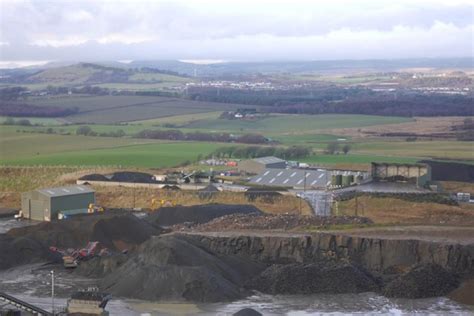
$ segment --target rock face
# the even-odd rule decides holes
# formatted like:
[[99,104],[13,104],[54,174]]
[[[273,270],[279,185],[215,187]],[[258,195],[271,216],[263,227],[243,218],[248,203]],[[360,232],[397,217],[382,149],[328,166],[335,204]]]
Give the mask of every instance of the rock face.
[[335,294],[342,293],[357,293],[378,290],[378,286],[375,279],[368,273],[348,263],[338,263],[326,261],[310,264],[298,264],[276,265],[271,266],[247,284],[249,288],[255,289],[261,292],[272,294],[300,294],[331,293]]
[[445,295],[459,286],[459,279],[454,275],[439,265],[433,264],[415,265],[411,270],[395,279],[386,285],[383,291],[383,294],[388,297],[415,298],[436,297]]
[[185,236],[165,235],[158,237],[154,237],[142,245],[132,257],[115,271],[103,279],[101,283],[101,288],[117,296],[136,298],[148,300],[185,300],[199,302],[207,302],[228,301],[240,298],[247,294],[242,291],[243,283],[250,278],[257,274],[265,268],[265,265],[231,255],[218,255],[204,248]]
[[337,260],[347,260],[365,268],[372,273],[381,274],[388,270],[408,270],[412,265],[433,263],[455,273],[464,274],[474,274],[474,245],[449,244],[415,240],[403,240],[383,239],[347,236],[340,234],[323,233],[311,234],[277,235],[269,236],[258,234],[245,234],[247,235],[221,233],[217,234],[209,233],[201,233],[199,234],[189,235],[208,249],[219,254],[232,254],[265,263],[272,264],[303,263],[312,263],[331,258]]

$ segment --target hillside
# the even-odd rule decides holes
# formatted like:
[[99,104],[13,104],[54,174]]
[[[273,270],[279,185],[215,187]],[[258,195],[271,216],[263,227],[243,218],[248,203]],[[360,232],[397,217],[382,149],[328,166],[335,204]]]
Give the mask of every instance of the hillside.
[[175,82],[185,82],[190,79],[171,72],[148,68],[130,68],[112,67],[89,63],[77,63],[79,64],[44,69],[31,75],[22,78],[22,83],[31,84],[36,84],[41,83],[55,85],[87,85],[114,83],[152,83]]

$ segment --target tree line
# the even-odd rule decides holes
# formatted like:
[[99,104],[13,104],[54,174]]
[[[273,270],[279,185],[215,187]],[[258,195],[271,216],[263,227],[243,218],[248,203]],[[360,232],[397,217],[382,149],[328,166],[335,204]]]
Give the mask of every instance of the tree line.
[[356,87],[349,88],[333,87],[326,87],[303,89],[264,91],[193,87],[188,89],[188,98],[195,100],[228,103],[247,104],[268,106],[263,110],[270,113],[305,114],[325,114],[329,113],[340,114],[365,114],[389,116],[402,116],[406,117],[419,116],[473,116],[472,95],[448,95],[415,93],[407,91],[389,92],[375,92],[369,89]]
[[214,133],[192,132],[184,133],[179,130],[143,130],[135,135],[136,138],[157,139],[171,140],[192,141],[226,142],[232,142],[248,144],[262,144],[269,143],[268,139],[262,135],[258,134],[254,134],[234,135],[227,133]]
[[222,147],[215,150],[212,154],[208,155],[208,158],[212,157],[221,158],[242,158],[249,159],[268,156],[275,156],[287,160],[298,159],[303,158],[308,156],[312,154],[311,148],[303,146],[280,147],[274,146],[230,146],[228,147]]

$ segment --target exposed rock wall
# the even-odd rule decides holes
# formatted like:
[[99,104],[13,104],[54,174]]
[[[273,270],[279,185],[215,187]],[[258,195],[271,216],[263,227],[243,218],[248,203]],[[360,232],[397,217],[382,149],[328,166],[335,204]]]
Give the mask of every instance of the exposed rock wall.
[[453,272],[464,274],[474,274],[474,245],[465,245],[413,240],[400,240],[356,237],[326,233],[287,236],[287,235],[276,236],[227,234],[224,237],[205,233],[188,235],[212,251],[221,254],[232,254],[266,263],[305,263],[314,262],[323,258],[332,258],[342,260],[349,260],[360,265],[374,273],[385,273],[389,271],[396,271],[401,272],[416,264],[432,263],[437,264]]

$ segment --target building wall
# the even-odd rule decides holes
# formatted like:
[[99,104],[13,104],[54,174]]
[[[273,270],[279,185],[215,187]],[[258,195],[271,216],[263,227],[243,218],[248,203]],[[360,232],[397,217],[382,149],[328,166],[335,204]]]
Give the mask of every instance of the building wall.
[[427,165],[422,165],[414,164],[412,165],[408,164],[404,165],[398,164],[372,164],[371,172],[372,178],[382,180],[397,177],[402,177],[406,179],[416,183],[421,186],[422,186],[431,180],[431,168]]
[[22,212],[24,217],[29,219],[42,221],[46,220],[50,220],[50,209],[51,203],[49,197],[43,195],[36,191],[28,192],[22,195]]
[[58,212],[64,210],[87,209],[90,203],[95,203],[95,195],[93,192],[89,193],[77,194],[64,196],[52,197],[42,194],[36,191],[33,191],[22,194],[22,199],[21,203],[23,216],[33,220],[44,221],[48,221],[57,219]]
[[59,211],[71,210],[82,209],[87,209],[90,203],[95,203],[95,195],[92,191],[91,193],[75,194],[73,195],[59,196],[51,198],[51,219],[57,219]]

